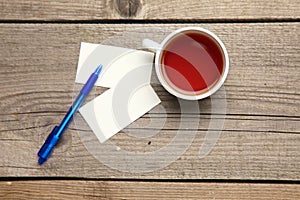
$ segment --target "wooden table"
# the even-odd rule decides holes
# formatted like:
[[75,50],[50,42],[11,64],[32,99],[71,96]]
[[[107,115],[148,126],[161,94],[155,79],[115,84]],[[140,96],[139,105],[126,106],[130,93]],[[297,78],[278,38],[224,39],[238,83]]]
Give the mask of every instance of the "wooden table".
[[[0,5],[0,111],[0,199],[191,199],[300,199],[300,44],[300,0],[271,1],[267,0],[242,1],[222,0],[215,1],[201,0],[178,0],[77,0],[73,1],[55,0],[37,0],[7,1],[1,0]],[[217,143],[209,155],[201,159],[196,158],[208,128],[207,123],[211,115],[209,107],[209,99],[198,101],[203,113],[204,124],[199,127],[198,133],[189,149],[175,162],[162,169],[146,173],[135,173],[121,172],[102,164],[88,152],[78,136],[76,127],[72,124],[55,150],[51,158],[42,166],[38,166],[36,154],[44,139],[54,126],[60,122],[72,101],[76,69],[79,52],[80,42],[100,43],[106,39],[120,33],[138,28],[162,28],[175,29],[187,26],[200,26],[215,32],[224,42],[228,50],[230,58],[230,72],[225,83],[227,108],[224,127]],[[135,145],[145,151],[157,148],[170,139],[180,116],[174,112],[168,119],[162,135],[150,141],[142,140]],[[120,133],[112,139],[120,146],[130,150],[132,144],[125,134]],[[174,110],[174,98],[162,89],[160,90],[168,112]],[[147,121],[147,115],[141,119]]]

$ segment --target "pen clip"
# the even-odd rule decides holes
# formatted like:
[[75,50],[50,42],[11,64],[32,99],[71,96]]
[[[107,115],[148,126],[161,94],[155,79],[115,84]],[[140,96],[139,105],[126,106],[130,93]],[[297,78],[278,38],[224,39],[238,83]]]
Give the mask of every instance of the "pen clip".
[[38,156],[42,159],[38,161],[41,165],[47,159],[51,152],[53,148],[56,144],[58,140],[59,139],[55,136],[59,129],[59,126],[55,126],[54,128],[47,138],[45,142],[41,148],[38,153]]

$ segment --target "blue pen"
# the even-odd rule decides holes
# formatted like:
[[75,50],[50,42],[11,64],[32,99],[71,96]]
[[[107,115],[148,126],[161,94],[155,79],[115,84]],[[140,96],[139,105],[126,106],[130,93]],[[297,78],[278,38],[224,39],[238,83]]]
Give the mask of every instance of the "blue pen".
[[74,115],[78,110],[82,104],[84,100],[89,93],[93,87],[98,78],[99,75],[102,69],[102,65],[99,65],[95,71],[95,72],[91,74],[88,80],[85,84],[74,102],[67,113],[59,126],[55,126],[54,128],[46,140],[41,148],[38,153],[39,158],[38,162],[40,165],[42,164],[48,159],[52,152],[54,147],[72,120]]

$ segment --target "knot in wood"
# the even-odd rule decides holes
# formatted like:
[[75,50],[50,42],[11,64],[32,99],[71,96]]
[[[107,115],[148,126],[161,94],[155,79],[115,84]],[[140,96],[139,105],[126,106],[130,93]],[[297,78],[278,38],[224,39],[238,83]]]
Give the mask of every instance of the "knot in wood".
[[114,2],[115,8],[122,17],[132,17],[136,16],[139,9],[141,5],[141,4],[140,0],[114,0]]

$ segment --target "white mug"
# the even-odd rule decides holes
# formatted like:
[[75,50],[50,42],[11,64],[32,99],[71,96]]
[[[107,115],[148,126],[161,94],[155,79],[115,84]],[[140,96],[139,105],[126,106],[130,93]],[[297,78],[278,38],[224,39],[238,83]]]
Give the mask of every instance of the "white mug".
[[[155,60],[154,62],[157,76],[159,80],[162,85],[168,92],[177,97],[182,99],[189,100],[197,100],[205,98],[211,95],[217,91],[221,87],[225,80],[227,76],[229,69],[229,59],[227,51],[222,41],[212,32],[200,27],[186,27],[177,30],[168,35],[160,44],[148,39],[143,39],[143,46],[149,49],[153,49],[156,51]],[[186,37],[187,43],[196,43],[194,45],[202,45],[201,48],[207,50],[208,53],[210,48],[200,43],[202,41],[197,41],[187,35],[189,34],[195,34],[200,37],[205,37],[207,41],[210,40],[218,48],[220,56],[218,57],[222,56],[222,69],[213,84],[207,86],[207,88],[200,91],[185,91],[179,88],[171,82],[165,74],[163,65],[162,57],[167,47],[173,43],[178,38],[183,36]],[[188,54],[184,53],[185,55],[198,53],[187,49]],[[185,48],[185,43],[183,43],[181,48]],[[204,60],[200,61],[200,55],[198,62],[204,62]],[[211,59],[210,63],[214,63]],[[198,70],[198,74],[202,72]],[[206,77],[202,78],[205,79]]]

